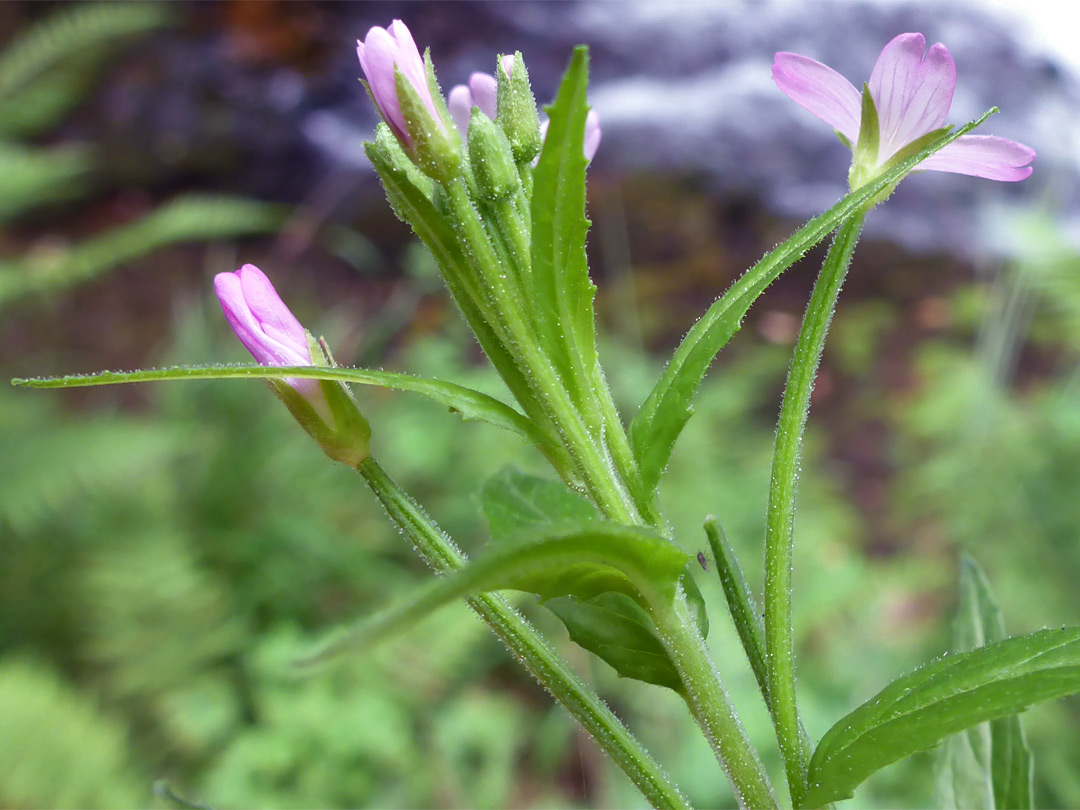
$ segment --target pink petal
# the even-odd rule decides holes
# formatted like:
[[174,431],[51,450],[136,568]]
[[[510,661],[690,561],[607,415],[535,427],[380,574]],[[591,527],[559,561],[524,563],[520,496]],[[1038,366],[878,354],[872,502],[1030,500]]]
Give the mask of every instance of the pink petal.
[[512,73],[515,60],[515,54],[509,54],[502,57],[502,64],[503,68],[507,74],[507,76],[512,78]]
[[358,43],[357,51],[360,63],[372,93],[382,115],[397,136],[407,144],[411,143],[397,97],[394,71],[396,52],[396,42],[386,30],[379,27],[373,27],[363,42]]
[[304,328],[282,301],[266,276],[254,265],[247,264],[234,273],[221,273],[214,278],[214,286],[227,320],[242,343],[261,365],[311,365],[311,356]]
[[451,117],[458,129],[464,136],[467,132],[474,102],[472,94],[468,87],[464,85],[458,85],[450,90],[447,103]]
[[396,42],[396,62],[398,67],[424,101],[434,118],[438,119],[427,81],[427,73],[423,60],[407,26],[400,20],[394,20],[389,27],[389,32]]
[[854,144],[858,137],[861,115],[861,96],[858,90],[843,76],[828,66],[807,57],[787,52],[779,52],[775,56],[772,72],[773,79],[782,91],[793,100],[840,132]]
[[932,170],[957,173],[1001,181],[1019,181],[1028,177],[1034,169],[1028,165],[1037,157],[1034,150],[1022,144],[1004,138],[993,136],[965,135],[953,142],[918,165],[918,170]]
[[877,108],[881,136],[878,160],[883,163],[907,144],[944,125],[951,104],[956,83],[956,68],[952,56],[944,45],[937,43],[927,52],[923,34],[909,33],[895,37],[882,51],[869,78],[868,86]]
[[597,151],[601,141],[601,134],[600,119],[598,115],[594,110],[590,110],[587,115],[585,124],[584,147],[584,154],[587,161],[591,161]]
[[490,120],[495,120],[497,112],[497,81],[494,76],[485,73],[475,72],[470,76],[469,85],[474,103]]

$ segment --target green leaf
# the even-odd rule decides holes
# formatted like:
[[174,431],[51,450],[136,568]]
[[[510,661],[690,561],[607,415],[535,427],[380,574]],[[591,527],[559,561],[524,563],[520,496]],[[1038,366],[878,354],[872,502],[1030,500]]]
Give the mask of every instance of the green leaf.
[[[976,726],[947,739],[940,749],[938,767],[939,805],[946,808],[1018,808],[1022,809],[1032,807],[1032,760],[1018,715],[1014,715]],[[1006,639],[1004,622],[999,609],[992,597],[987,579],[974,560],[965,555],[961,559],[959,608],[954,622],[954,652],[964,652]]]
[[406,628],[440,606],[459,598],[502,589],[521,590],[536,594],[543,600],[570,595],[586,600],[607,592],[622,593],[642,604],[655,599],[673,599],[677,581],[687,563],[687,555],[651,530],[606,522],[581,526],[569,526],[523,541],[503,544],[455,572],[447,574],[418,589],[410,599],[360,624],[306,663],[316,663],[348,649],[362,649]]
[[586,162],[583,151],[585,121],[587,113],[588,49],[580,45],[575,49],[553,105],[547,108],[549,125],[540,157],[533,176],[531,302],[536,319],[542,345],[586,418],[596,422],[593,387],[597,379],[593,299],[596,289],[589,276],[585,247],[586,235],[590,223],[585,216]]
[[[591,598],[563,597],[545,603],[563,623],[574,641],[612,666],[621,675],[681,691],[682,682],[659,637],[651,616],[629,596],[619,593],[601,593]],[[494,541],[506,542],[527,533],[548,530],[571,521],[581,524],[602,520],[594,507],[580,495],[558,482],[529,475],[508,466],[487,481],[480,496]],[[708,622],[703,596],[691,576],[684,572],[681,581],[700,632],[707,636]]]
[[624,594],[608,592],[584,601],[571,596],[549,600],[546,604],[566,627],[572,640],[585,649],[595,654],[614,668],[619,676],[657,685],[682,693],[683,685],[681,677],[659,638],[652,618],[638,603]]
[[486,480],[481,493],[481,504],[494,541],[507,541],[526,533],[535,533],[541,527],[571,522],[580,523],[602,520],[594,506],[583,497],[559,482],[527,474],[509,465]]
[[256,365],[179,367],[128,372],[107,372],[51,378],[17,379],[12,381],[14,385],[35,388],[66,388],[128,383],[176,380],[260,378],[264,379],[305,378],[371,385],[418,393],[446,406],[466,420],[483,421],[515,432],[542,448],[549,447],[552,443],[529,419],[511,407],[493,397],[451,382],[417,377],[400,373],[341,367],[271,367]]
[[1057,698],[1080,691],[1080,627],[1034,632],[956,655],[949,655],[891,683],[876,696],[833,726],[821,740],[809,766],[809,792],[802,806],[814,807],[852,796],[854,788],[877,770],[910,754],[929,749],[948,736],[984,722],[1017,714],[1037,702]]
[[714,358],[741,326],[742,320],[752,304],[777,277],[852,214],[869,205],[884,191],[897,183],[919,162],[976,127],[998,110],[994,108],[975,121],[943,135],[844,198],[826,212],[812,219],[787,240],[765,256],[716,301],[686,335],[654,388],[629,427],[631,443],[646,489],[651,492],[660,480],[680,432],[692,414],[692,400]]

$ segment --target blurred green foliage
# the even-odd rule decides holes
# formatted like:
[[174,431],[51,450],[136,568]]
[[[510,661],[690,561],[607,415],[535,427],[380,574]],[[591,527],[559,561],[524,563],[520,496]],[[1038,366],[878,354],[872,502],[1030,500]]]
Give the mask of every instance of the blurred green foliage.
[[[399,806],[403,807],[642,806],[634,790],[511,660],[463,605],[445,609],[373,655],[298,679],[290,667],[326,630],[378,608],[429,575],[349,470],[331,465],[258,385],[240,381],[153,386],[139,411],[121,409],[120,397],[0,390],[0,806],[91,807],[168,806],[151,788],[161,778],[183,796],[218,807]],[[958,549],[967,549],[987,569],[1011,630],[1021,632],[1053,622],[1077,623],[1080,507],[1080,260],[1045,218],[1020,225],[1009,269],[931,300],[936,325],[913,339],[905,305],[885,298],[841,301],[808,434],[797,524],[795,611],[801,705],[813,737],[898,674],[947,649]],[[32,144],[83,99],[117,43],[170,23],[170,6],[66,6],[0,54],[0,224],[99,189],[96,155],[88,144]],[[748,327],[721,358],[676,449],[663,492],[669,515],[688,552],[706,548],[701,522],[708,512],[720,516],[753,584],[761,580],[761,543],[774,424],[789,348],[762,340]],[[542,462],[513,436],[459,419],[407,394],[365,390],[357,394],[371,420],[377,457],[470,553],[482,553],[487,532],[476,496],[485,478],[510,463],[543,475]],[[72,286],[169,243],[274,233],[288,214],[287,207],[204,194],[176,199],[136,221],[74,243],[52,240],[0,262],[0,305],[25,304],[27,291],[65,292]],[[675,696],[619,678],[571,644],[554,618],[524,600],[523,607],[642,737],[698,806],[734,806],[711,753]],[[362,346],[338,360],[438,376],[500,395],[500,386],[453,315],[433,318],[410,340],[404,328],[431,289],[430,261],[421,253],[405,253],[414,278],[362,326]],[[1036,805],[1080,807],[1080,751],[1070,744],[1080,726],[1080,702],[1033,709],[1024,719],[1036,760]],[[771,727],[712,576],[699,574],[714,626],[709,639],[750,734],[780,776]],[[243,359],[209,296],[178,307],[168,347],[146,355],[158,365]],[[855,797],[858,807],[930,806],[934,789],[928,754],[893,766],[871,779]],[[647,394],[660,366],[613,340],[601,351],[625,415]],[[333,338],[355,328],[340,309],[309,325]],[[904,374],[889,373],[880,358],[900,340]],[[854,451],[876,453],[871,490]],[[342,228],[333,238],[367,248]],[[39,357],[19,357],[20,374]],[[40,347],[46,368],[56,347]]]

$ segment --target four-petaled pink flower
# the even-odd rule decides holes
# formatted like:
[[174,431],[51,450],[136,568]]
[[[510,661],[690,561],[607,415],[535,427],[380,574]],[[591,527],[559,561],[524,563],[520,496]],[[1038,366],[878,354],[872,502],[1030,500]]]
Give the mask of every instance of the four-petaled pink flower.
[[[473,107],[478,107],[490,120],[495,120],[497,113],[497,81],[494,76],[476,71],[470,76],[468,85],[458,85],[451,89],[447,99],[451,117],[458,129],[463,135],[467,133]],[[584,143],[584,153],[586,160],[591,161],[599,147],[602,135],[599,116],[593,109],[586,116]],[[505,55],[502,62],[508,76],[512,74],[514,59],[513,55]],[[548,124],[546,120],[540,124],[541,138],[546,135]]]
[[394,20],[387,30],[377,26],[370,29],[365,40],[357,42],[357,52],[361,66],[376,103],[384,119],[399,139],[407,146],[411,146],[412,142],[398,98],[395,77],[395,65],[423,102],[435,123],[443,129],[441,117],[432,97],[428,83],[426,67],[408,28],[399,20]]
[[[909,32],[892,39],[881,52],[872,72],[867,86],[878,115],[879,137],[876,149],[860,149],[862,93],[838,72],[808,57],[786,52],[776,53],[771,75],[785,94],[837,130],[858,154],[876,152],[876,165],[852,167],[852,188],[868,181],[905,146],[943,126],[953,98],[956,81],[956,66],[947,48],[938,42],[927,51],[923,35]],[[964,135],[920,163],[917,169],[951,172],[1004,181],[1021,181],[1031,175],[1035,151],[1022,144],[995,136]]]
[[[284,303],[265,274],[253,264],[245,264],[238,271],[221,273],[215,276],[214,287],[227,320],[241,342],[259,364],[269,366],[304,366],[313,365],[307,333],[302,325]],[[287,379],[288,383],[310,400],[321,397],[316,379]]]

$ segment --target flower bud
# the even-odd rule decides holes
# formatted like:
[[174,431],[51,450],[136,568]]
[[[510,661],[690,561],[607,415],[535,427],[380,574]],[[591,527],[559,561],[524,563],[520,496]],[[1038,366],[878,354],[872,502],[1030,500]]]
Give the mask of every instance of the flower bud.
[[478,108],[474,108],[468,131],[468,141],[470,162],[479,194],[488,199],[500,199],[513,195],[520,188],[520,180],[509,142],[502,129]]
[[439,91],[429,56],[421,57],[409,30],[400,20],[395,20],[388,29],[373,26],[364,41],[358,41],[357,52],[370,94],[380,113],[404,148],[430,176],[436,179],[447,179],[456,175],[460,168],[460,141],[451,124],[446,106]]
[[497,104],[498,121],[508,139],[516,161],[523,164],[532,161],[540,151],[542,144],[536,102],[533,95],[521,52],[517,51],[513,56],[506,56],[500,61],[496,76],[498,85]]
[[[255,265],[247,264],[235,272],[218,274],[214,280],[215,290],[227,320],[239,339],[261,366],[310,366],[315,364],[333,366],[333,361],[325,344],[314,340],[283,302],[267,277]],[[304,378],[286,378],[267,380],[271,389],[284,403],[299,423],[332,459],[355,466],[365,459],[369,453],[370,428],[345,385],[341,382]]]

